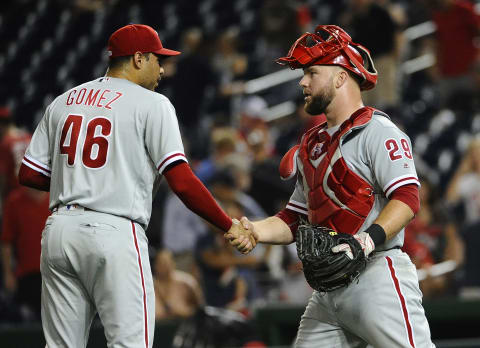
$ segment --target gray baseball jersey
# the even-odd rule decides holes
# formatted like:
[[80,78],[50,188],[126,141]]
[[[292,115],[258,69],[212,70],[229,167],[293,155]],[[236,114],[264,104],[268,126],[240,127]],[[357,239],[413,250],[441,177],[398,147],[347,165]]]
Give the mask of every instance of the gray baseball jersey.
[[103,77],[78,86],[57,97],[48,107],[34,134],[23,161],[29,167],[51,177],[50,208],[60,205],[78,204],[84,207],[97,211],[125,217],[139,223],[144,227],[148,224],[151,212],[152,188],[156,179],[170,163],[179,160],[186,161],[177,119],[173,106],[167,98],[160,94],[150,91],[124,79]]
[[[408,255],[397,249],[403,245],[404,229],[392,239],[375,249],[359,279],[348,286],[325,294],[314,292],[302,317],[295,345],[299,348],[308,348],[317,346],[334,347],[365,347],[369,344],[374,347],[434,347],[430,337],[430,331],[421,302],[421,293],[415,268]],[[388,202],[388,198],[396,188],[409,184],[419,185],[408,136],[398,129],[383,112],[375,111],[370,122],[363,128],[351,136],[347,133],[343,136],[331,162],[342,156],[348,167],[370,184],[374,191],[374,205],[359,231],[371,225]],[[302,162],[297,158],[297,166],[299,173],[295,189],[287,206],[291,210],[308,216],[308,205],[309,189],[304,177]],[[324,181],[323,187],[326,194],[340,206],[344,207]],[[309,159],[313,165],[317,168],[324,155],[315,160]],[[337,131],[339,126],[325,130],[331,135]]]
[[[334,158],[341,155],[350,169],[351,169],[370,184],[374,189],[375,202],[373,207],[360,230],[361,231],[370,226],[387,203],[391,194],[396,188],[409,184],[420,185],[416,172],[413,159],[411,142],[408,136],[404,133],[390,120],[386,114],[377,111],[372,114],[372,120],[355,136],[349,139],[346,133],[336,151]],[[309,188],[304,178],[302,162],[297,157],[297,166],[299,173],[295,189],[286,208],[308,216],[308,198]],[[404,238],[404,229],[384,245],[380,249],[389,249],[395,246],[402,247]],[[310,160],[313,165],[317,167],[325,155],[321,155],[317,160]],[[331,135],[336,132],[339,126],[325,130]],[[335,201],[334,194],[324,185],[327,194]]]
[[186,161],[177,120],[173,106],[167,98],[124,79],[103,77],[78,86],[57,97],[47,108],[43,118],[37,127],[23,161],[25,165],[51,178],[50,191],[50,207],[53,211],[42,234],[41,270],[42,274],[42,321],[47,347],[86,347],[91,323],[97,311],[103,324],[109,347],[152,347],[155,320],[153,280],[149,262],[148,241],[144,229],[150,218],[154,185],[167,166],[174,161]]

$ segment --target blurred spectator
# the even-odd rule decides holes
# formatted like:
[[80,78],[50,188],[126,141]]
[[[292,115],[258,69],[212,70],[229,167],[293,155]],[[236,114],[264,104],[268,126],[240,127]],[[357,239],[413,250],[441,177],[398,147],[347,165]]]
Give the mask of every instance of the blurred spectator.
[[274,152],[273,141],[270,130],[267,124],[260,121],[257,125],[250,129],[246,135],[246,139],[250,152],[253,156],[253,161],[251,171],[251,182],[250,189],[246,192],[256,200],[269,215],[273,215],[284,206],[288,200],[293,189],[294,181],[285,181],[280,178],[279,171],[280,157]]
[[[247,152],[236,152],[238,153],[233,153],[227,156],[223,164],[219,169],[219,171],[229,171],[233,175],[234,181],[234,185],[239,193],[246,193],[250,189],[251,185],[251,158]],[[260,212],[261,216],[264,212]],[[261,210],[261,207],[258,208]]]
[[153,277],[155,293],[155,316],[156,320],[176,318],[186,318],[192,316],[199,307],[203,305],[203,295],[200,286],[193,276],[177,269],[171,252],[165,249],[157,252],[155,259]]
[[[251,276],[251,272],[240,271],[241,267],[252,269],[259,267],[263,261],[264,254],[261,258],[252,254],[243,256],[239,253],[217,232],[213,226],[209,225],[210,230],[208,234],[199,238],[196,249],[197,258],[201,271],[205,297],[207,305],[226,308],[239,311],[246,311],[248,292],[253,290],[248,288],[248,284],[255,280]],[[241,206],[231,201],[223,203],[226,212],[233,217],[238,216],[242,216],[243,211]]]
[[243,146],[243,142],[237,130],[230,127],[217,127],[212,129],[210,136],[211,149],[209,157],[200,161],[195,167],[195,172],[201,181],[208,182],[218,169],[222,167],[226,157],[231,154],[236,152]]
[[465,225],[470,225],[477,222],[480,222],[480,138],[476,137],[471,141],[466,152],[463,156],[461,163],[454,174],[447,187],[446,196],[447,203],[451,205],[461,205],[465,212]]
[[282,303],[283,302],[301,305],[306,305],[312,294],[313,290],[308,284],[303,273],[302,264],[297,254],[296,244],[293,243],[288,245],[284,246],[285,256],[285,273],[281,281],[279,299]]
[[[238,203],[241,208],[244,212],[244,215],[252,219],[258,219],[263,218],[267,215],[260,205],[249,195],[241,190],[238,186],[239,177],[238,176],[239,172],[235,173],[232,169],[227,167],[227,168],[218,170],[208,183],[208,186],[214,196],[222,202],[233,203]],[[239,179],[244,181],[246,179]]]
[[308,3],[309,2],[305,0],[301,0],[296,2],[296,18],[298,26],[300,32],[311,32],[314,28],[314,23],[312,19],[312,12]]
[[[289,0],[267,0],[262,3],[260,14],[260,22],[256,31],[256,36],[253,51],[250,57],[250,65],[253,67],[255,76],[262,76],[280,70],[281,66],[275,63],[276,59],[285,55],[288,51],[291,45],[300,34],[300,25],[299,20],[303,20],[298,14],[295,3]],[[296,97],[298,94],[298,80],[295,79],[288,82],[275,86],[268,90],[266,97],[270,105],[274,105]]]
[[184,137],[188,138],[191,145],[190,153],[192,158],[198,159],[205,156],[204,150],[205,148],[204,144],[205,140],[201,134],[206,130],[204,123],[205,119],[204,117],[208,102],[212,99],[216,92],[218,81],[217,76],[211,67],[209,61],[208,42],[204,39],[202,30],[198,28],[192,28],[185,31],[182,36],[182,46],[180,50],[182,53],[178,59],[174,74],[169,82],[171,89],[171,100],[173,105],[175,105],[177,115]]
[[0,183],[1,197],[5,197],[12,190],[19,187],[18,178],[17,178],[19,169],[25,152],[31,139],[31,135],[27,132],[15,126],[12,116],[8,108],[0,107]]
[[429,0],[432,18],[436,26],[434,49],[436,56],[436,69],[433,70],[434,78],[437,82],[442,102],[446,101],[456,89],[467,87],[471,83],[470,78],[471,69],[475,61],[478,57],[479,50],[477,44],[480,26],[480,16],[475,12],[474,5],[471,1],[463,0]]
[[241,135],[245,138],[250,131],[258,127],[266,127],[265,123],[262,117],[263,113],[268,109],[268,105],[265,99],[260,96],[256,95],[252,95],[244,98],[241,103],[239,110],[239,128]]
[[381,6],[374,0],[350,0],[349,5],[340,16],[341,25],[346,27],[354,42],[361,44],[369,49],[378,73],[378,79],[376,88],[369,91],[364,92],[363,95],[365,105],[371,105],[383,109],[396,106],[399,101],[399,87],[398,70],[401,47],[401,33],[398,26],[388,9],[388,3]]
[[31,318],[40,319],[40,302],[41,286],[40,261],[41,239],[42,231],[50,212],[48,208],[49,202],[48,193],[24,187],[20,187],[11,192],[5,201],[3,221],[3,230],[0,240],[2,246],[1,251],[5,286],[8,291],[15,294],[15,300],[22,307],[22,311],[26,319]]
[[268,0],[263,2],[260,14],[260,25],[254,53],[255,65],[259,76],[267,74],[280,69],[279,65],[272,63],[279,57],[284,56],[290,47],[292,42],[294,42],[299,35],[300,31],[297,15],[297,11],[290,1],[286,0]]
[[232,110],[230,100],[230,96],[244,92],[244,85],[243,81],[246,77],[248,69],[248,57],[238,50],[239,31],[236,27],[231,27],[220,33],[217,39],[212,59],[212,67],[219,77],[219,89],[220,99],[216,100],[215,111],[221,110],[231,115]]
[[480,298],[480,273],[478,272],[480,265],[480,255],[478,251],[480,247],[480,146],[480,138],[476,137],[471,141],[459,167],[458,167],[447,188],[446,198],[448,203],[452,205],[456,205],[460,204],[463,208],[465,213],[465,217],[462,231],[462,235],[465,242],[465,274],[460,291],[460,295],[465,298],[470,297]]
[[246,71],[248,62],[247,61],[247,57],[238,51],[238,29],[234,27],[231,27],[220,33],[220,34],[216,41],[215,51],[213,52],[212,63],[213,69],[219,74],[221,86],[231,82],[236,75],[242,75]]
[[[377,4],[386,9],[389,13],[392,19],[397,25],[401,30],[405,29],[408,24],[410,24],[406,9],[405,4],[397,1],[385,0],[375,0]],[[417,6],[420,7],[422,6]]]
[[237,261],[234,255],[234,251],[224,239],[224,238],[213,231],[206,236],[199,238],[197,245],[197,256],[200,267],[206,302],[209,306],[222,307],[241,311],[246,308],[247,288],[247,284],[245,280],[239,276],[238,271],[235,266]]
[[210,306],[206,306],[196,313],[194,317],[182,322],[175,333],[171,348],[221,348],[228,347],[251,348],[264,348],[268,347],[258,338],[259,334],[255,322],[250,321],[246,315],[232,310]]
[[277,139],[275,144],[276,152],[282,157],[291,148],[299,143],[304,133],[313,127],[326,122],[326,118],[323,114],[321,115],[313,116],[307,113],[304,109],[304,97],[302,94],[301,98],[296,98],[296,109],[295,114],[288,118],[287,123],[280,126],[280,134]]
[[[244,190],[249,188],[251,178],[248,170],[239,163],[242,163],[242,158],[238,159],[238,154],[229,156],[226,160],[224,168],[217,171],[210,181],[208,186],[215,197],[222,201],[229,216],[240,219],[243,215],[255,220],[266,217],[265,211],[257,201]],[[247,282],[248,288],[248,300],[255,300],[264,296],[271,286],[271,276],[280,266],[275,258],[275,253],[272,253],[273,246],[257,246],[253,252],[248,255],[264,260],[253,271],[247,267],[239,267],[239,272],[243,279]],[[233,253],[237,253],[236,249]]]
[[456,113],[456,115],[470,121],[474,115],[480,111],[480,57],[474,64],[472,68],[472,72],[470,76],[470,81],[463,87],[461,87],[452,92],[451,96],[447,102],[447,107]]
[[195,261],[194,251],[197,240],[199,238],[207,233],[207,228],[202,219],[188,209],[180,199],[174,194],[169,193],[165,199],[163,211],[164,211],[162,226],[162,235],[163,247],[169,250],[173,253],[173,259],[176,265],[177,269],[191,274],[198,278],[198,270]]
[[464,259],[464,245],[462,240],[452,219],[450,218],[445,206],[443,206],[435,188],[426,178],[420,178],[421,187],[419,192],[420,196],[420,210],[414,219],[407,225],[405,233],[405,241],[402,250],[406,252],[411,258],[417,269],[425,269],[427,272],[427,277],[419,283],[425,298],[437,295],[441,295],[453,292],[453,281],[452,274],[446,274],[432,278],[428,274],[428,269],[433,265],[443,261],[451,260],[456,262],[457,267],[462,266]]

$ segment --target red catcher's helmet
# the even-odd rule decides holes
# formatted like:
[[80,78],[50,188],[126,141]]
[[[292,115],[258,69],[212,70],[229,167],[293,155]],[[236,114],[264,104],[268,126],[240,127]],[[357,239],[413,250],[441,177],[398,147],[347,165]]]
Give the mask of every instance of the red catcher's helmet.
[[282,65],[289,65],[291,69],[303,68],[313,65],[337,65],[349,70],[360,78],[360,90],[368,90],[373,88],[377,81],[377,72],[374,66],[369,50],[359,44],[353,42],[350,36],[340,27],[333,25],[318,25],[315,29],[314,34],[308,32],[302,35],[291,47],[286,57],[278,58],[276,62]]

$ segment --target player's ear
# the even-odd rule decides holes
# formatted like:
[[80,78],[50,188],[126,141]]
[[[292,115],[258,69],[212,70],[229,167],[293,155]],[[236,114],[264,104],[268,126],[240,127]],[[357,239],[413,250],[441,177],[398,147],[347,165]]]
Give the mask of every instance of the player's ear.
[[144,56],[142,53],[137,51],[137,52],[134,53],[133,58],[133,63],[135,68],[139,69],[141,68],[143,64]]
[[344,85],[348,78],[348,74],[345,70],[340,68],[337,72],[334,79],[334,84],[336,88],[340,88],[343,84]]

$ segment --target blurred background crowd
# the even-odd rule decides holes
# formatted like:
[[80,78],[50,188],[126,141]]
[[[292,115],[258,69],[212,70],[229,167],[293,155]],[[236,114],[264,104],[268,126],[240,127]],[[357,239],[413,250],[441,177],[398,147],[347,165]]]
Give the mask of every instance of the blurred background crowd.
[[[24,152],[46,106],[58,95],[78,84],[103,75],[107,64],[106,43],[112,31],[129,23],[147,24],[157,29],[164,44],[183,53],[164,62],[166,75],[157,90],[170,98],[176,109],[189,162],[196,173],[231,216],[256,219],[272,215],[285,206],[295,182],[279,180],[278,165],[283,154],[298,142],[303,132],[324,120],[322,115],[312,117],[304,112],[301,89],[297,86],[301,72],[291,71],[274,63],[275,59],[286,54],[290,46],[302,32],[313,31],[317,24],[336,24],[345,28],[355,41],[370,49],[379,74],[378,87],[364,94],[364,103],[384,110],[412,139],[417,170],[421,181],[421,210],[407,228],[404,248],[417,266],[424,298],[480,298],[480,132],[480,2],[465,0],[238,0],[166,0],[162,1],[102,0],[5,0],[0,3],[0,162],[1,217],[0,323],[14,323],[39,320],[41,278],[39,268],[41,230],[48,215],[48,194],[18,186],[16,176]],[[158,320],[189,317],[203,304],[238,311],[248,316],[254,308],[273,303],[305,304],[311,291],[304,279],[294,246],[259,246],[246,257],[232,249],[214,228],[188,210],[164,184],[156,196],[148,232],[156,295],[156,316]]]

